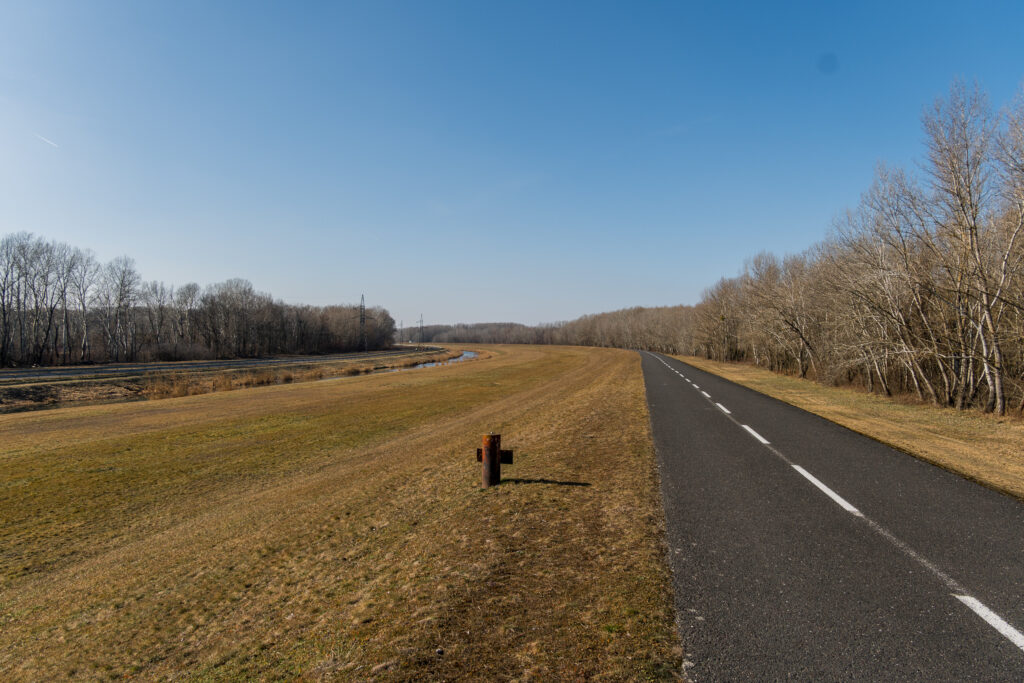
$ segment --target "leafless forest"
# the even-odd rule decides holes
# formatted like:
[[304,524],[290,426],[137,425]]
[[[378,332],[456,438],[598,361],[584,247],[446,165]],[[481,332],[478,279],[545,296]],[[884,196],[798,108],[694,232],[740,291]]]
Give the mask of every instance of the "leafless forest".
[[723,279],[706,291],[696,307],[638,308],[585,317],[558,325],[536,327],[489,325],[437,329],[432,339],[584,344],[689,353],[726,361],[749,361],[776,371],[797,374],[830,384],[859,384],[883,394],[912,394],[924,401],[960,409],[976,407],[999,414],[1024,412],[1024,187],[1024,96],[1002,111],[994,110],[981,90],[958,83],[923,115],[926,154],[914,170],[881,166],[859,205],[838,219],[828,239],[799,254],[780,257],[766,252],[752,258],[739,276]]
[[[360,350],[363,346],[358,306],[299,306],[276,301],[269,294],[257,292],[247,280],[233,279],[203,288],[193,282],[176,288],[157,281],[143,282],[131,258],[120,257],[101,265],[89,251],[18,232],[0,238],[0,362],[1,366],[246,357],[280,354],[312,354]],[[365,346],[372,350],[391,345],[395,323],[384,308],[367,310]]]

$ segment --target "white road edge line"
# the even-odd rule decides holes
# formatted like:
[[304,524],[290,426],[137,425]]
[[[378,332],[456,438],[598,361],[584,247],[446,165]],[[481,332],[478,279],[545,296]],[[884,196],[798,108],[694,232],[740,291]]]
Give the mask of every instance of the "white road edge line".
[[706,396],[704,397],[711,399],[710,394],[709,394],[705,391],[701,391],[702,395]]
[[1020,649],[1024,651],[1024,634],[1018,631],[979,601],[971,596],[954,594],[954,596]]
[[716,403],[716,406],[722,410],[725,414],[731,414],[731,412],[724,406],[720,403]]
[[770,443],[768,440],[763,437],[750,427],[744,424],[743,423],[742,427],[753,436],[762,443],[766,445]]
[[694,388],[699,389],[699,386],[695,384],[693,384]]
[[828,496],[841,507],[848,512],[856,516],[863,517],[863,514],[856,508],[816,478],[803,468],[795,464],[791,464],[793,468]]

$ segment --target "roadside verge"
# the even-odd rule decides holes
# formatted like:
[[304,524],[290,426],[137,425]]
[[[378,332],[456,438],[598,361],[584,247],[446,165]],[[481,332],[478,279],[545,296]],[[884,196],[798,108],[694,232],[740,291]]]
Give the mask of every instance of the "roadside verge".
[[690,356],[673,356],[683,362],[817,415],[925,461],[946,469],[985,486],[1024,500],[1024,421],[1011,417],[998,418],[973,411],[959,412],[929,405],[911,404],[846,388],[827,387],[811,381],[782,375],[747,364],[723,363]]

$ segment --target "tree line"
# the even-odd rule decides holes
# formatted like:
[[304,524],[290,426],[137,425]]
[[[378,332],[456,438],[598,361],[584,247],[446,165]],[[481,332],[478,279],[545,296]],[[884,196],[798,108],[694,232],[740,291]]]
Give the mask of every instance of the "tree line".
[[775,370],[794,372],[826,383],[857,382],[883,394],[910,392],[927,401],[960,409],[975,406],[1002,416],[1009,410],[1024,411],[1024,247],[1024,98],[1002,112],[994,112],[982,90],[956,83],[947,98],[938,100],[923,116],[926,153],[917,172],[882,166],[858,206],[838,219],[829,238],[801,254],[781,257],[763,253],[753,258],[739,277],[722,280],[706,292],[697,308],[693,338],[694,350],[719,360],[748,360]]
[[390,347],[396,325],[386,309],[375,307],[367,310],[365,329],[360,326],[359,306],[347,305],[322,306],[289,305],[256,290],[246,279],[233,279],[203,287],[193,282],[178,287],[141,279],[132,259],[122,256],[101,264],[90,251],[22,232],[0,237],[0,367],[78,363],[252,357],[280,354],[317,354]]
[[[506,343],[575,345],[642,349],[668,353],[687,354],[692,352],[692,338],[694,307],[688,306],[636,307],[605,313],[586,315],[571,321],[529,326],[517,323],[487,323],[423,326],[424,341],[431,343]],[[405,336],[414,341],[418,339],[419,330],[406,329]]]
[[829,238],[802,253],[782,256],[764,252],[750,259],[739,276],[723,279],[705,291],[696,306],[627,309],[541,327],[463,326],[441,330],[437,338],[455,341],[497,341],[612,346],[699,355],[722,361],[744,361],[829,384],[856,384],[885,395],[910,393],[925,401],[958,409],[977,407],[996,414],[1024,413],[1024,183],[1024,96],[1002,111],[995,111],[981,89],[956,82],[947,97],[939,99],[922,116],[926,152],[916,171],[881,165],[859,204],[836,220]]

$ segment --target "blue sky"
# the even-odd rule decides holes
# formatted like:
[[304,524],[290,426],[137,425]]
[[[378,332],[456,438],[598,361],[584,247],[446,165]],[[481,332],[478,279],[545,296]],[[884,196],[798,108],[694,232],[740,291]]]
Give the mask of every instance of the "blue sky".
[[910,165],[921,153],[920,113],[957,78],[980,81],[998,106],[1009,102],[1024,80],[1024,3],[404,2],[49,2],[0,3],[0,233],[23,230],[93,249],[101,259],[132,255],[145,279],[206,284],[238,276],[286,301],[322,304],[366,301],[386,307],[408,326],[422,313],[426,322],[554,321],[626,306],[695,303],[703,289],[759,251],[795,252],[824,237],[834,216],[858,201],[879,161]]

